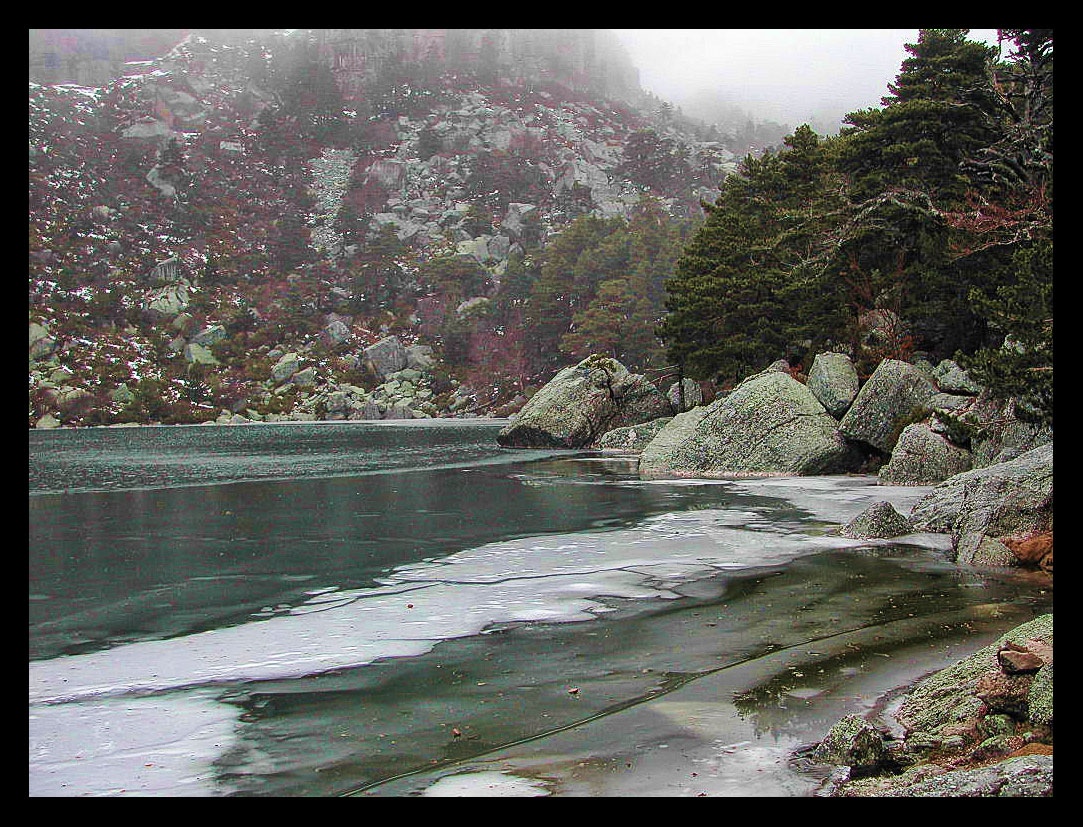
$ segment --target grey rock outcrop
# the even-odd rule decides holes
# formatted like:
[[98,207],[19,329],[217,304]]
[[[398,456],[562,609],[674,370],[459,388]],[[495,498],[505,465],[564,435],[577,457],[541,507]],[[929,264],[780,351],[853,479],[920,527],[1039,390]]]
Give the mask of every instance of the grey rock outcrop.
[[933,371],[933,378],[940,389],[948,393],[968,395],[978,395],[982,389],[954,360],[943,360]]
[[807,385],[809,389],[831,415],[838,420],[843,416],[857,395],[859,388],[859,379],[855,368],[849,356],[840,353],[824,352],[816,356],[808,373]]
[[650,477],[691,475],[718,476],[749,474],[814,474],[842,472],[852,464],[852,451],[840,434],[837,423],[805,386],[785,373],[769,369],[746,380],[727,396],[708,405],[675,417],[642,452],[639,474]]
[[408,359],[406,350],[397,336],[389,336],[364,349],[362,359],[363,363],[380,378],[384,379],[389,375],[407,367]]
[[909,519],[898,513],[888,501],[880,501],[868,507],[839,531],[840,536],[853,539],[889,538],[906,535],[913,532]]
[[435,363],[432,347],[424,345],[412,345],[405,348],[407,359],[407,368],[417,370],[429,370]]
[[50,333],[48,327],[31,321],[29,325],[29,360],[47,359],[57,348],[58,344],[56,340]]
[[349,339],[351,334],[348,326],[341,320],[335,319],[328,323],[321,333],[321,337],[326,345],[330,347],[336,347]]
[[271,370],[271,374],[272,380],[276,383],[282,383],[289,379],[300,369],[300,358],[296,352],[289,352],[282,355]]
[[904,428],[930,414],[929,401],[936,393],[936,388],[926,375],[909,363],[887,359],[880,364],[861,389],[839,424],[842,434],[848,438],[865,443],[885,453],[891,452]]
[[177,283],[154,290],[147,291],[143,296],[142,305],[143,309],[153,314],[164,317],[173,317],[185,310],[190,305],[190,285],[185,279]]
[[577,448],[593,444],[605,433],[619,427],[639,424],[673,413],[662,393],[642,375],[631,373],[617,360],[594,355],[571,367],[564,368],[523,406],[516,420],[498,434],[498,444],[507,447],[548,447]]
[[891,460],[878,471],[880,484],[912,486],[933,485],[943,481],[956,474],[971,470],[973,463],[971,451],[954,444],[944,437],[936,433],[925,423],[915,423],[905,427],[892,451]]
[[846,766],[858,771],[872,771],[884,764],[888,758],[888,753],[881,734],[874,726],[859,715],[849,715],[837,722],[812,753],[811,758],[818,762]]
[[206,348],[210,348],[228,338],[228,334],[225,328],[219,324],[215,324],[204,328],[192,337],[191,343],[200,345]]
[[219,363],[210,350],[200,344],[194,342],[187,344],[184,348],[184,356],[187,361],[191,363],[198,364],[217,365]]
[[1052,521],[1053,495],[1053,447],[1051,443],[1032,450],[1012,460],[958,474],[944,481],[915,505],[909,518],[918,531],[951,532],[957,563],[974,563],[974,556],[985,538],[995,538],[1049,529]]

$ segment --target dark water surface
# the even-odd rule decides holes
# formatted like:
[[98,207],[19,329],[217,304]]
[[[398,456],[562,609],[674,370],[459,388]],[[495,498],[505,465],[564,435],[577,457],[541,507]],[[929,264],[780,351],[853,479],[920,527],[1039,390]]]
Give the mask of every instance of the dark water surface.
[[687,767],[712,794],[803,795],[816,786],[780,761],[787,748],[821,736],[836,715],[866,705],[897,678],[911,678],[1052,607],[1049,585],[1028,575],[960,569],[944,560],[945,538],[929,534],[864,544],[824,534],[881,498],[906,511],[927,490],[877,487],[874,478],[837,477],[744,481],[639,481],[632,459],[572,452],[509,451],[494,445],[500,422],[355,423],[30,432],[30,795],[313,795],[504,794],[626,795],[649,776],[656,794],[700,794],[672,776]]

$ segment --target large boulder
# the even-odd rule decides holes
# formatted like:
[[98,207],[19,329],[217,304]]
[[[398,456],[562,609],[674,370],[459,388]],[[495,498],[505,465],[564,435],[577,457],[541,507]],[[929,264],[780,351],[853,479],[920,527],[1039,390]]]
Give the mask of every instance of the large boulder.
[[843,416],[857,395],[859,388],[859,377],[849,356],[840,353],[824,352],[816,356],[808,374],[807,385],[809,389],[831,415],[837,419]]
[[891,452],[904,428],[928,415],[931,411],[927,404],[937,391],[930,379],[919,369],[907,363],[890,359],[882,361],[861,389],[839,424],[842,434],[848,438],[865,443],[885,453]]
[[163,317],[173,317],[184,311],[190,305],[190,296],[189,292],[191,285],[183,278],[180,282],[157,289],[148,291],[143,295],[142,304],[143,309],[153,315]]
[[516,420],[498,434],[498,444],[507,447],[546,447],[577,448],[592,445],[605,433],[615,428],[643,423],[672,413],[670,406],[660,391],[642,375],[631,373],[617,360],[593,355],[574,366],[563,369],[525,404]]
[[718,476],[749,474],[818,474],[842,472],[851,466],[854,454],[840,434],[836,422],[806,387],[786,373],[769,369],[746,380],[727,396],[708,405],[675,417],[644,450],[640,462],[640,476],[655,477],[691,475]]
[[223,325],[215,324],[202,329],[191,338],[191,343],[208,348],[212,347],[228,338],[228,333]]
[[943,360],[934,370],[932,376],[941,390],[948,393],[974,396],[980,393],[982,389],[970,376],[965,370],[952,360]]
[[184,356],[187,362],[198,364],[215,365],[220,364],[214,356],[204,345],[193,342],[188,344],[184,348]]
[[51,355],[57,348],[57,342],[46,326],[33,322],[29,322],[29,360],[35,360],[44,359]]
[[427,370],[433,367],[435,363],[433,355],[433,349],[425,345],[412,345],[405,348],[408,369]]
[[281,357],[271,369],[271,377],[275,383],[282,383],[289,379],[300,370],[300,356],[295,352],[289,352],[282,355]]
[[958,474],[944,481],[914,506],[910,518],[917,531],[951,532],[957,562],[970,564],[985,538],[997,539],[1051,529],[1053,502],[1053,447],[1051,443],[1034,449],[1010,461]]
[[364,349],[362,360],[364,365],[376,374],[381,380],[394,373],[407,367],[408,361],[407,351],[397,336],[390,336]]
[[922,423],[915,423],[904,428],[892,452],[890,461],[879,469],[879,484],[913,486],[934,485],[956,474],[971,470],[973,462],[970,451],[954,444],[942,436],[932,431],[929,425]]

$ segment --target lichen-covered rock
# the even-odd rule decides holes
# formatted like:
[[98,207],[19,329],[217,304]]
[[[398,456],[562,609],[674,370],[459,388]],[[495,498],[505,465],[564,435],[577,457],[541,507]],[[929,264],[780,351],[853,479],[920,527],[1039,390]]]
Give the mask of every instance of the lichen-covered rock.
[[859,389],[859,377],[850,357],[844,354],[824,351],[816,356],[808,374],[807,385],[809,389],[831,415],[838,419],[842,417],[856,397]]
[[[191,337],[191,343],[200,345],[206,348],[212,347],[228,338],[228,334],[224,326],[218,324],[214,324],[203,329]],[[175,318],[173,326],[177,326],[176,322]]]
[[644,449],[640,462],[640,476],[655,477],[691,475],[718,476],[749,474],[823,474],[847,471],[856,458],[840,433],[836,422],[806,387],[785,373],[769,369],[746,380],[726,397],[677,417]]
[[926,375],[908,363],[888,359],[880,363],[861,389],[838,425],[844,436],[867,444],[885,453],[892,451],[904,427],[926,417],[930,411],[928,404],[937,389]]
[[190,304],[189,284],[182,280],[182,282],[146,292],[143,297],[142,306],[145,311],[154,315],[165,317],[174,317],[186,309]]
[[916,486],[936,484],[956,474],[972,469],[972,457],[970,451],[954,444],[942,436],[934,433],[926,423],[914,423],[904,428],[892,451],[891,460],[879,470],[879,484],[890,485]]
[[57,349],[57,342],[46,326],[31,321],[29,325],[29,360],[45,359]]
[[1010,567],[1018,565],[1018,559],[1005,544],[996,539],[983,536],[962,560],[957,556],[956,562],[966,565],[1003,567]]
[[911,690],[897,712],[896,719],[909,732],[920,732],[935,735],[950,735],[971,733],[987,707],[978,694],[980,681],[992,671],[1000,672],[996,654],[1008,641],[1021,644],[1032,639],[1053,646],[1053,614],[1040,616],[1015,628],[990,645],[922,681]]
[[218,361],[207,347],[198,343],[193,342],[188,344],[184,348],[184,357],[188,362],[196,364],[217,365]]
[[412,345],[405,348],[407,359],[407,367],[412,369],[421,370],[429,370],[434,365],[433,350],[431,347],[424,345]]
[[1040,668],[1033,678],[1027,695],[1028,720],[1032,725],[1053,728],[1053,663],[1047,663]]
[[300,358],[296,352],[289,352],[282,355],[271,370],[271,376],[274,382],[279,383],[286,381],[296,373],[300,368]]
[[390,336],[364,349],[362,362],[382,380],[391,374],[408,367],[408,356],[405,348],[397,336]]
[[868,507],[839,531],[839,535],[852,539],[889,538],[911,534],[913,530],[908,519],[898,513],[888,501],[880,501]]
[[563,369],[531,398],[520,411],[517,419],[498,434],[498,444],[507,447],[545,447],[578,448],[594,444],[607,432],[619,427],[637,425],[673,413],[668,401],[644,376],[631,373],[617,360],[593,355],[574,366]]
[[637,425],[618,428],[612,430],[603,435],[598,444],[600,448],[612,450],[641,451],[658,433],[663,427],[671,421],[672,417],[662,417],[651,421]]
[[[673,383],[666,395],[675,412],[686,411],[701,404],[703,400],[703,394],[699,384],[691,379],[684,379],[679,383]],[[682,386],[684,398],[682,408],[680,395]]]
[[812,760],[822,763],[847,766],[859,771],[872,771],[884,764],[888,758],[888,753],[881,734],[874,726],[859,715],[848,715],[837,722],[811,754]]
[[1048,797],[1053,795],[1053,758],[1049,755],[1024,755],[981,767],[948,771],[938,767],[926,765],[896,776],[858,781],[841,790],[839,794],[845,797],[869,796],[888,797]]
[[975,396],[981,392],[982,388],[972,379],[968,373],[952,360],[943,360],[933,372],[933,379],[941,390],[950,393]]
[[1010,461],[958,474],[944,481],[915,505],[909,518],[919,531],[952,532],[956,560],[968,564],[985,537],[997,538],[1047,530],[1051,527],[1053,488],[1053,447],[1051,443],[1034,449]]

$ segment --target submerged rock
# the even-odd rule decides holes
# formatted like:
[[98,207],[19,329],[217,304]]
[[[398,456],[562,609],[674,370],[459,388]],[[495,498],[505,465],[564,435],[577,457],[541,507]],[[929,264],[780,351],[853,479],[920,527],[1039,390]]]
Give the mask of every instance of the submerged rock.
[[870,506],[838,531],[841,536],[852,539],[888,538],[906,535],[913,532],[909,519],[898,513],[888,501],[880,501]]

